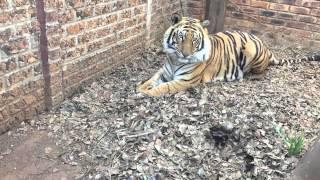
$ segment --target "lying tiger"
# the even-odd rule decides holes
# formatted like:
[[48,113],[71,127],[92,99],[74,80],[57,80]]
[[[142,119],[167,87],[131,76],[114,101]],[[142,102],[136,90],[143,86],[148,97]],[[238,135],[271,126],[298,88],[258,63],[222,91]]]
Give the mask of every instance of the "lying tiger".
[[320,61],[320,55],[316,55],[299,59],[287,59],[277,60],[272,53],[263,43],[259,38],[252,34],[241,32],[221,32],[209,36],[206,28],[208,21],[201,22],[197,19],[186,17],[180,17],[175,15],[171,18],[173,25],[164,33],[163,44],[164,52],[168,55],[168,59],[162,68],[151,78],[138,86],[137,91],[153,96],[158,96],[162,94],[175,92],[199,85],[201,83],[205,83],[215,81],[225,81],[242,80],[245,73],[250,72],[257,75],[263,75],[269,65],[281,65],[287,63],[294,63],[304,61]]

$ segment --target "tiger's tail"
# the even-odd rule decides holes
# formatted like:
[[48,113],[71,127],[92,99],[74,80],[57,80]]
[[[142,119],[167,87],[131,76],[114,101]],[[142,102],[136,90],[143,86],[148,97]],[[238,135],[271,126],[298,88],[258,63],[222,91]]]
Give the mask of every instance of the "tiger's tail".
[[272,65],[281,65],[279,66],[283,65],[287,64],[287,65],[300,63],[302,62],[315,61],[319,61],[320,63],[320,51],[319,53],[312,55],[305,56],[301,58],[297,58],[281,59],[276,59],[273,54],[272,56],[271,56],[269,64]]

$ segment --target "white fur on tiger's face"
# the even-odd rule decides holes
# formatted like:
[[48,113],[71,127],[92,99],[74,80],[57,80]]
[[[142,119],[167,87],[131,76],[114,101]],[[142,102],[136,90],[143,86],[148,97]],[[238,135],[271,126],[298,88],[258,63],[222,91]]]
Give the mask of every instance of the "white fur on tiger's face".
[[164,52],[168,54],[175,54],[179,62],[184,63],[194,63],[206,61],[209,58],[210,54],[211,45],[207,30],[199,20],[186,17],[182,17],[182,19],[177,23],[168,28],[164,34],[163,43]]

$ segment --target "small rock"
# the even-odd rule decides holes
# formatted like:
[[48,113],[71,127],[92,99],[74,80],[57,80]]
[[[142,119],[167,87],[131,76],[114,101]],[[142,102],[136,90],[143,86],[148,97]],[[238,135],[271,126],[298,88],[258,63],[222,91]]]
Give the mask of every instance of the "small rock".
[[201,177],[205,176],[205,173],[203,168],[199,168],[201,169],[198,169],[197,174]]
[[101,179],[102,177],[102,175],[101,174],[97,174],[95,177],[95,179]]
[[54,150],[50,147],[46,147],[45,149],[45,153],[48,154],[49,154]]
[[7,150],[1,153],[1,155],[8,155],[13,151],[11,149],[7,149]]
[[30,123],[31,126],[35,126],[35,120],[31,120]]
[[231,132],[232,131],[234,127],[232,123],[228,121],[226,123],[225,121],[222,125],[223,129],[228,132]]

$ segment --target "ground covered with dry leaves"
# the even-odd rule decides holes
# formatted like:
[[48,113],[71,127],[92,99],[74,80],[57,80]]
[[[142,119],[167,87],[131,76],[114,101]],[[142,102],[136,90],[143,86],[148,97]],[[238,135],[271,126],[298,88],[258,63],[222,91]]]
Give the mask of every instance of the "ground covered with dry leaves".
[[[241,82],[219,82],[203,85],[180,93],[167,95],[160,97],[149,97],[135,92],[135,84],[150,77],[162,65],[165,55],[161,53],[159,49],[152,48],[132,62],[113,69],[111,73],[99,79],[88,86],[82,88],[80,93],[63,103],[56,111],[41,116],[41,122],[35,122],[34,126],[49,129],[49,136],[54,137],[58,145],[64,146],[64,152],[59,156],[63,162],[81,167],[82,172],[76,179],[219,179],[278,179],[286,177],[293,170],[301,156],[319,134],[320,106],[320,63],[305,63],[297,65],[270,67],[265,77],[260,80],[253,80],[245,79]],[[306,140],[305,150],[299,156],[289,157],[283,142],[274,129],[279,126],[283,127],[288,132],[304,132]],[[291,50],[278,47],[272,47],[278,57],[294,57],[298,54],[306,54],[305,50]]]

